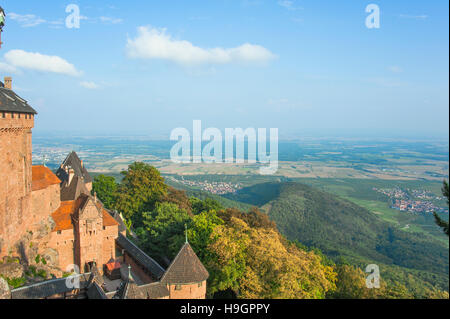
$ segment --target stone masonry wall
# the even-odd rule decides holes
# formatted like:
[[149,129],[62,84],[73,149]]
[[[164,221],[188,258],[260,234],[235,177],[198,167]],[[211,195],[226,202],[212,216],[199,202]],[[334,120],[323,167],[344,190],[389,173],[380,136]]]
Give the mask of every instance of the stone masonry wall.
[[168,285],[170,299],[206,299],[206,281],[203,282],[185,285],[177,285]]
[[1,175],[0,185],[0,258],[15,250],[15,245],[27,232],[29,217],[31,213],[32,162],[31,156],[32,156],[31,130],[34,125],[34,121],[33,117],[25,119],[25,115],[23,113],[19,119],[16,113],[13,119],[10,113],[6,113],[6,118],[0,117],[0,177]]

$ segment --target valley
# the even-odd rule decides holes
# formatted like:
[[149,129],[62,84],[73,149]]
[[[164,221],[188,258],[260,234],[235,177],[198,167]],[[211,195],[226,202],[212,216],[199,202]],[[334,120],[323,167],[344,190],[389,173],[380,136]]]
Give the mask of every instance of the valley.
[[[448,206],[441,194],[442,180],[448,177],[448,144],[442,143],[376,141],[326,141],[280,142],[280,155],[279,170],[275,175],[265,176],[257,174],[260,164],[178,164],[171,162],[167,155],[172,144],[166,142],[146,140],[96,139],[66,140],[70,148],[81,148],[87,163],[93,167],[93,177],[103,174],[113,176],[119,183],[122,177],[120,173],[135,161],[142,161],[157,168],[169,186],[186,191],[187,196],[193,196],[202,200],[209,198],[218,202],[225,208],[235,208],[246,213],[256,206],[275,222],[280,233],[289,240],[307,249],[317,249],[337,263],[349,263],[362,268],[371,263],[379,264],[383,278],[392,283],[400,282],[417,296],[423,296],[425,292],[433,289],[448,290],[448,238],[435,223],[432,210],[436,209],[444,219],[448,220]],[[34,161],[45,161],[51,168],[55,157],[67,150],[56,148],[51,139],[38,139]],[[396,203],[397,199],[405,202]]]

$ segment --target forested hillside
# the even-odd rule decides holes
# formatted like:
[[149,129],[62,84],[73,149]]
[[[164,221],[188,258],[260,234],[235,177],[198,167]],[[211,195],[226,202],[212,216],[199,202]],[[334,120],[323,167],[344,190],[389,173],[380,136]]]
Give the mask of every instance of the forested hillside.
[[[122,212],[125,217],[128,228],[137,234],[136,242],[144,251],[164,265],[168,265],[184,242],[186,226],[189,241],[210,274],[207,293],[209,297],[270,298],[448,298],[448,293],[439,290],[431,284],[440,283],[445,277],[445,268],[448,263],[448,251],[443,251],[439,245],[387,227],[358,206],[306,186],[294,183],[265,183],[243,190],[228,200],[218,201],[207,196],[202,192],[196,196],[187,196],[185,191],[168,186],[156,168],[143,163],[133,163],[124,174],[119,184],[113,177],[100,175],[95,178],[93,190],[107,207]],[[365,285],[365,274],[362,270],[369,263],[378,263],[382,271],[382,289],[367,289]],[[269,214],[262,213],[255,207],[248,210],[249,205],[262,206]],[[226,208],[239,201],[246,202],[238,208]]]
[[411,272],[430,283],[448,291],[448,250],[440,242],[422,234],[408,233],[398,229],[382,221],[365,209],[345,200],[302,184],[291,182],[287,183],[268,183],[256,185],[242,190],[237,194],[229,196],[230,199],[247,202],[261,207],[277,225],[281,233],[291,240],[296,240],[309,247],[316,247],[335,260],[344,258],[354,264],[377,263],[385,265],[384,270],[388,277],[392,276],[393,265],[400,266],[400,270],[404,272],[406,268],[419,271]]

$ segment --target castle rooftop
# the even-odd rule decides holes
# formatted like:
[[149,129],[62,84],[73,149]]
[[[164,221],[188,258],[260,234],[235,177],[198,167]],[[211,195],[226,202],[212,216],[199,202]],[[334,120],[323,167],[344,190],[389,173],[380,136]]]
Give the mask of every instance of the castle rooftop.
[[37,112],[29,105],[27,101],[18,96],[12,89],[7,88],[0,84],[0,112],[11,112],[18,113],[37,114]]
[[189,243],[185,243],[165,273],[160,282],[168,282],[172,284],[188,284],[192,283],[201,282],[207,280],[209,276],[208,272],[199,259],[193,250]]
[[[72,214],[76,213],[79,209],[83,207],[90,198],[89,196],[82,194],[77,200],[67,201],[61,202],[61,206],[51,215],[56,224],[53,231],[69,230],[74,228],[72,218]],[[97,208],[102,211],[103,222],[103,226],[113,226],[118,225],[117,221],[104,209],[101,203],[97,202]]]
[[44,189],[52,185],[58,184],[62,183],[61,182],[57,176],[48,168],[44,166],[38,165],[40,166],[33,166],[32,169],[32,190],[35,191],[39,190]]

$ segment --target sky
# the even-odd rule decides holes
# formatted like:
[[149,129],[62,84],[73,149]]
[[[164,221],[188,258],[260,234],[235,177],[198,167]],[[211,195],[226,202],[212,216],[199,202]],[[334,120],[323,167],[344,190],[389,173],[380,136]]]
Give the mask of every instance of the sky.
[[[173,128],[184,127],[192,131],[193,120],[201,120],[204,128],[278,128],[281,138],[307,135],[326,136],[419,137],[448,138],[449,130],[449,31],[448,1],[273,0],[237,0],[67,1],[2,0],[0,4],[7,14],[0,53],[0,76],[12,76],[14,90],[38,111],[34,134],[134,135],[169,136]],[[380,28],[366,28],[367,6],[373,3],[380,7]],[[74,3],[80,10],[80,28],[68,28],[66,7]]]

